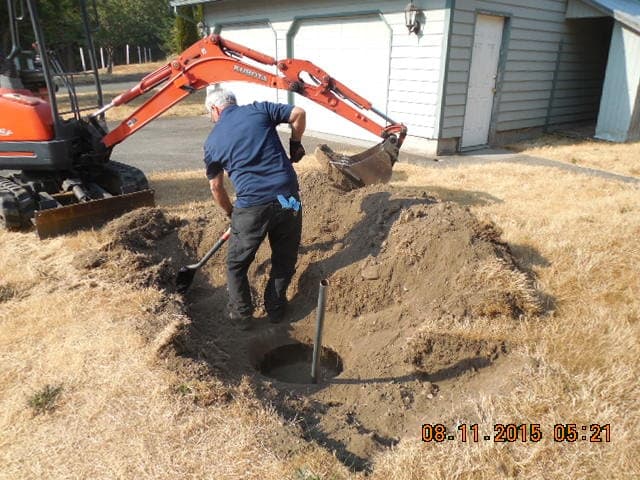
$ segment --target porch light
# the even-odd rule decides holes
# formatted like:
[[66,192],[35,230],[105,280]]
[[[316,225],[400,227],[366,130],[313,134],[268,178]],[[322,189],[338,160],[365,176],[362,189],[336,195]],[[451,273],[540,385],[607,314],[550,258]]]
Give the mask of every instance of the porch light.
[[420,30],[420,22],[416,19],[418,12],[419,14],[419,10],[414,4],[412,0],[407,5],[404,10],[406,27],[408,28],[409,34],[413,33],[417,34]]

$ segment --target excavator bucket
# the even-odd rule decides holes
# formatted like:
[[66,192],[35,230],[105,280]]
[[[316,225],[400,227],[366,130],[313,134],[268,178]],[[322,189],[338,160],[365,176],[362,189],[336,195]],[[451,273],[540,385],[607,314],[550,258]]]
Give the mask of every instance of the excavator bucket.
[[389,137],[382,142],[358,154],[350,156],[334,152],[329,146],[323,144],[318,146],[315,152],[316,157],[331,179],[343,188],[350,190],[373,184],[386,183],[391,179],[393,166],[397,160],[399,151],[396,137]]
[[44,239],[53,237],[78,230],[101,226],[108,221],[129,211],[146,206],[155,206],[153,190],[144,190],[133,193],[119,195],[108,198],[43,210],[35,212],[34,221],[37,233],[40,239]]

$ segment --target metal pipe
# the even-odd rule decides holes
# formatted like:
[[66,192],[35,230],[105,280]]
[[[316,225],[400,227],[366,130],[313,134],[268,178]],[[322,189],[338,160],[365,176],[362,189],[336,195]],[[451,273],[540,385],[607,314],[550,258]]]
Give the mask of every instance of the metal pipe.
[[322,334],[324,318],[326,295],[326,290],[329,285],[329,280],[323,279],[320,283],[319,289],[317,310],[316,331],[312,361],[311,376],[312,383],[318,383],[318,365],[321,354],[322,340]]
[[[101,107],[104,105],[103,99],[102,88],[97,68],[97,61],[93,39],[93,34],[90,28],[89,21],[89,16],[87,10],[86,1],[81,1],[80,3],[83,26],[85,33],[88,52],[92,74],[94,78],[98,100],[98,106]],[[95,7],[95,0],[94,1],[94,9]]]
[[16,26],[17,19],[15,13],[14,4],[13,0],[7,1],[9,21],[10,34],[12,42],[12,48],[10,52],[6,58],[12,61],[21,51],[20,41],[18,31],[17,24]]
[[54,123],[54,130],[56,139],[63,137],[63,125],[58,111],[55,86],[51,64],[49,58],[49,53],[47,49],[37,8],[37,2],[34,0],[28,0],[27,5],[38,49],[40,54],[42,67],[48,94],[51,112]]

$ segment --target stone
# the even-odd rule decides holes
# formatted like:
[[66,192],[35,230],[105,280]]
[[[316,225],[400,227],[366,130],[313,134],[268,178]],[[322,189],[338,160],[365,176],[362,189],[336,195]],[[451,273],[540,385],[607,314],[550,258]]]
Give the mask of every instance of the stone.
[[367,280],[374,280],[379,279],[379,269],[377,265],[371,265],[366,267],[361,271],[361,273],[362,277]]

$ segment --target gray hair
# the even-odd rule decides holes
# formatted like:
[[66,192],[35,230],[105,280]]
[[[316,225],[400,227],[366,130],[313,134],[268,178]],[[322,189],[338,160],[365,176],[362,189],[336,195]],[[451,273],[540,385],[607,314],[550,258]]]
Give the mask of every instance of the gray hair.
[[236,95],[232,92],[220,87],[216,84],[207,86],[207,93],[205,101],[205,106],[209,114],[214,106],[219,108],[228,105],[233,105],[237,104]]

